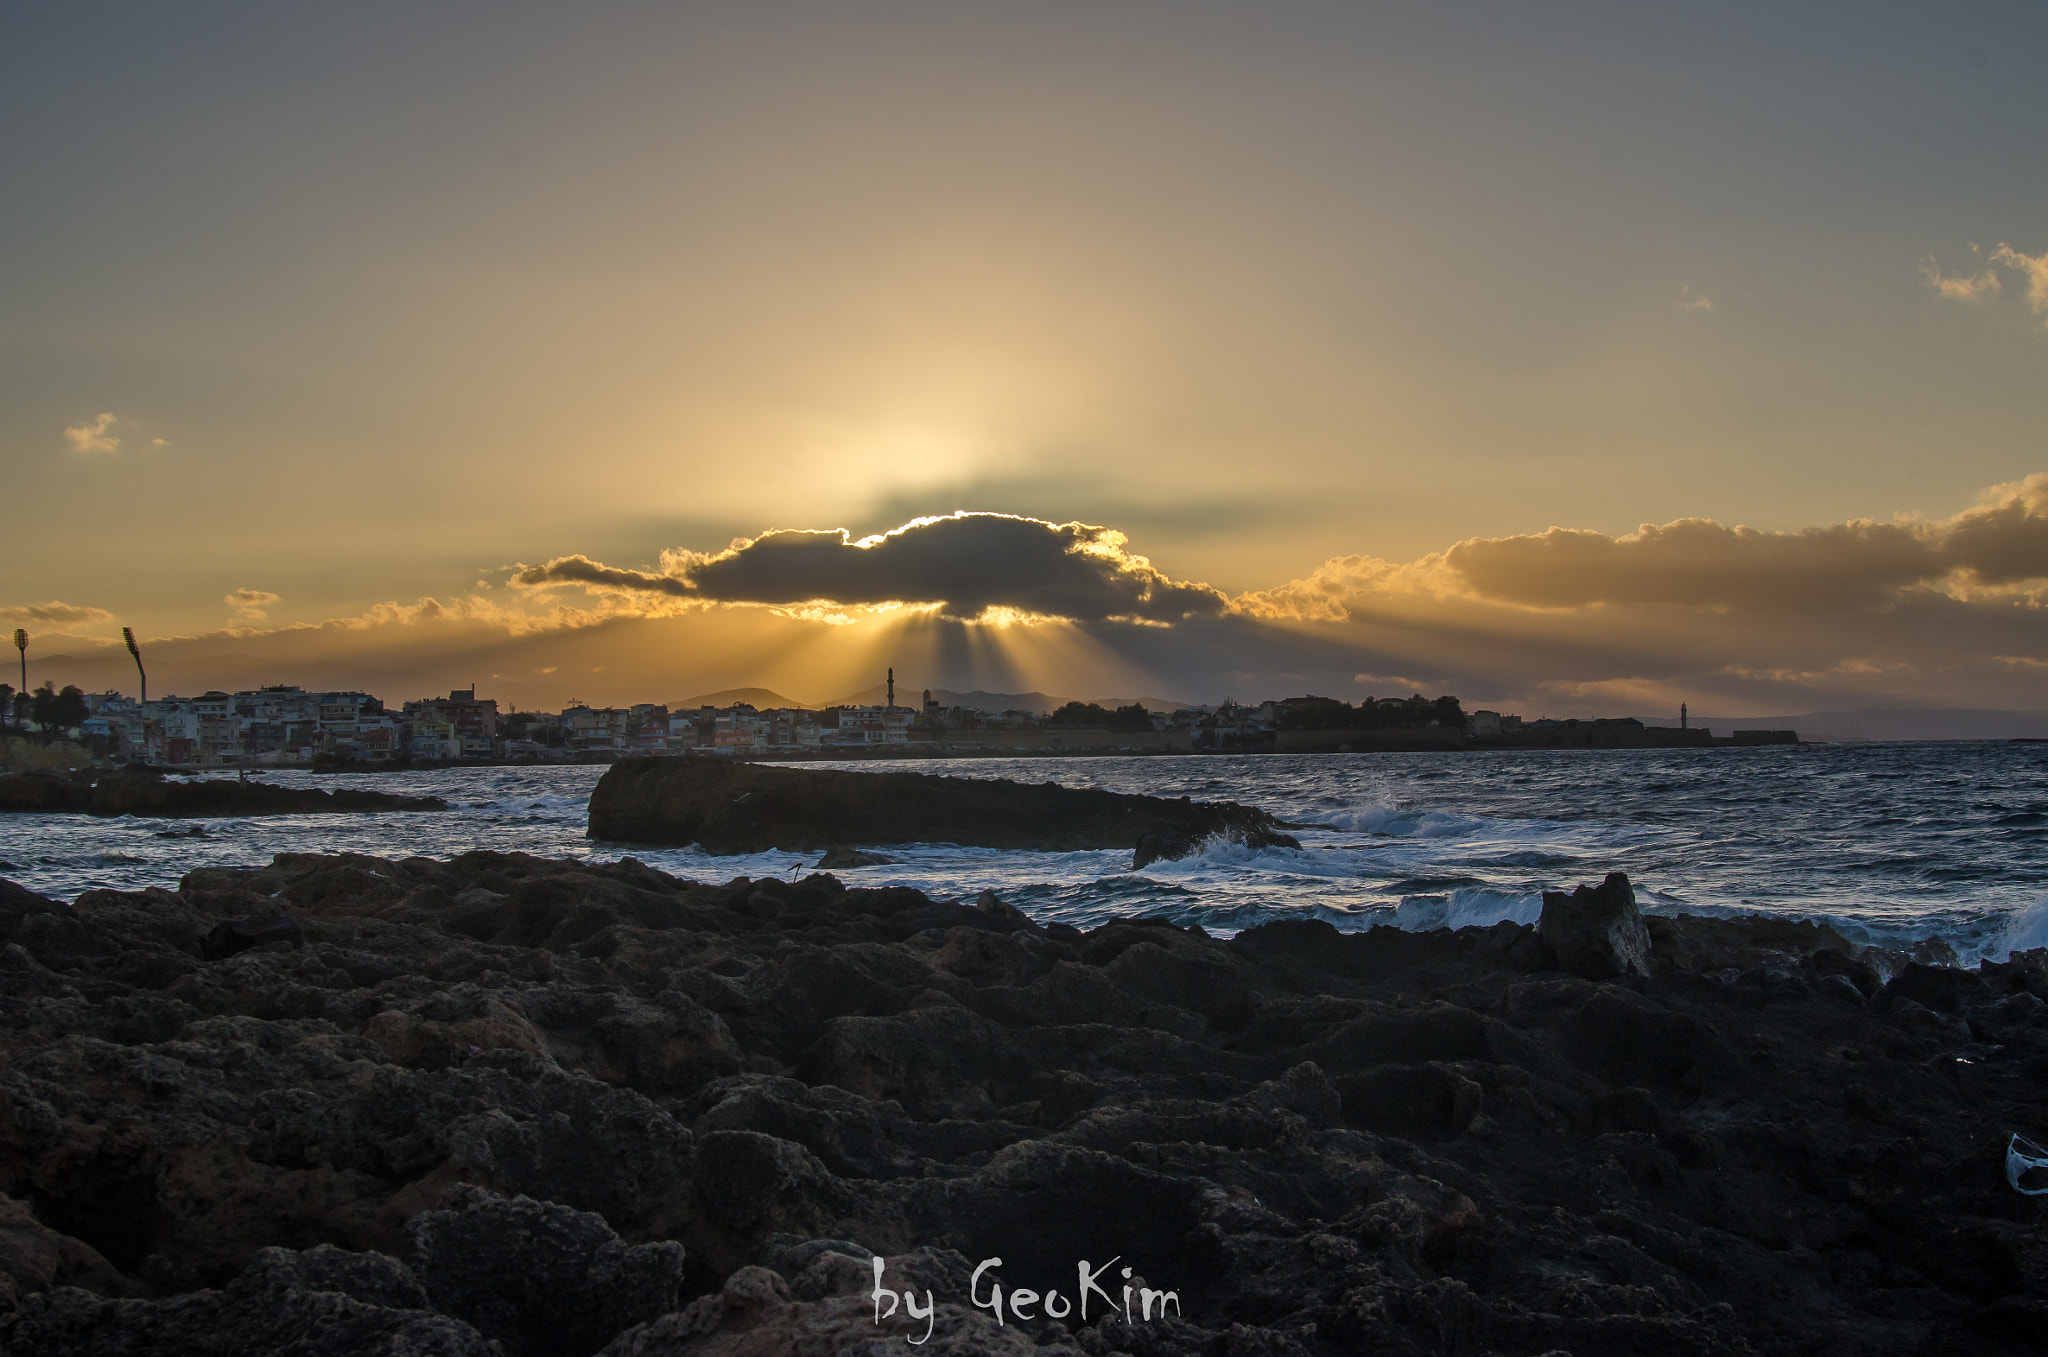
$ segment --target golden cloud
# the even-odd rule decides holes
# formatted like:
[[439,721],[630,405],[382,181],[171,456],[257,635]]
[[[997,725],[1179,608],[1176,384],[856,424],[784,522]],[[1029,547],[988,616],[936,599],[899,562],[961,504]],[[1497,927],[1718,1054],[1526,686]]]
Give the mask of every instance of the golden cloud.
[[2048,581],[2048,474],[1988,490],[1981,503],[1948,520],[1853,521],[1791,532],[1767,531],[1705,519],[1680,519],[1617,537],[1590,530],[1554,527],[1540,534],[1468,539],[1406,566],[1360,556],[1334,558],[1305,579],[1239,598],[1234,606],[1252,616],[1339,621],[1383,597],[1423,593],[1436,597],[1465,597],[1527,609],[1566,610],[1625,604],[1778,614],[1879,606],[1909,589],[1933,589],[1963,599]]
[[102,412],[89,422],[67,427],[62,432],[73,453],[83,455],[118,453],[122,440],[110,433],[111,426],[117,421],[117,416],[111,412]]

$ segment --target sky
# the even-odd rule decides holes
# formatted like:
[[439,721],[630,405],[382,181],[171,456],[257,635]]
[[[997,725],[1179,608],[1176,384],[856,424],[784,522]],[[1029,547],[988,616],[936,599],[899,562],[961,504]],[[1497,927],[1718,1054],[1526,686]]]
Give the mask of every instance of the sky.
[[2048,11],[2031,4],[877,4],[9,6],[0,22],[0,621],[31,632],[31,678],[133,687],[117,633],[132,625],[167,684],[378,684],[389,701],[472,683],[520,706],[652,700],[756,683],[817,703],[869,685],[891,663],[911,686],[1244,699],[1443,691],[1533,716],[2048,704],[2048,80]]

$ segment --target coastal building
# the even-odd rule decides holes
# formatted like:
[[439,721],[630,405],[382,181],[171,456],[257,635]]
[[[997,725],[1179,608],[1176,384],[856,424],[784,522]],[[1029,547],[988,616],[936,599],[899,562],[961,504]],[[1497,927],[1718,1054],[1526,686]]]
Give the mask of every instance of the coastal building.
[[838,725],[826,743],[838,745],[900,745],[909,743],[911,725],[918,714],[909,709],[890,706],[846,706],[837,709]]

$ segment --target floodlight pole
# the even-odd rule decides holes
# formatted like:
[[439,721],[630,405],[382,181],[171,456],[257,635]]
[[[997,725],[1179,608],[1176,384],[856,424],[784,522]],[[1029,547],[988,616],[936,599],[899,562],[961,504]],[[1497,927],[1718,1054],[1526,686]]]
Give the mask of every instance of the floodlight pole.
[[140,700],[143,705],[147,705],[147,681],[139,649],[132,628],[124,626],[122,632],[126,647],[136,663],[141,686],[141,696]]
[[28,693],[26,673],[26,653],[29,637],[24,628],[17,628],[13,635],[14,643],[20,653],[20,662],[21,684],[18,696],[25,700]]

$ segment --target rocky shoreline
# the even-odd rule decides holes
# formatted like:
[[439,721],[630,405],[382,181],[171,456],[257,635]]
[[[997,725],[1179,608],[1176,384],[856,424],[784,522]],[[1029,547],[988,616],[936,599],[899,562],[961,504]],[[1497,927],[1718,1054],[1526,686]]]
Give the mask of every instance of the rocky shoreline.
[[311,813],[426,812],[447,810],[447,802],[440,797],[416,797],[344,787],[330,791],[227,778],[172,782],[156,770],[115,770],[92,773],[63,774],[40,772],[0,775],[0,813],[79,813],[105,817],[232,817]]
[[[1265,925],[1226,942],[1157,921],[1042,927],[995,898],[945,903],[908,889],[848,890],[832,877],[691,884],[649,869],[474,852],[450,862],[288,854],[264,869],[194,871],[174,891],[90,892],[67,906],[0,884],[0,1350],[21,1354],[443,1354],[1044,1353],[1170,1357],[1306,1354],[1835,1354],[2040,1351],[2048,1326],[2047,1206],[2006,1183],[2006,1137],[2041,1131],[2048,1053],[2048,956],[1964,970],[1866,954],[1812,923],[1639,917],[1624,878],[1547,899],[1541,927],[1345,934],[1312,919]],[[1082,1259],[1103,1284],[1082,1324]]]

